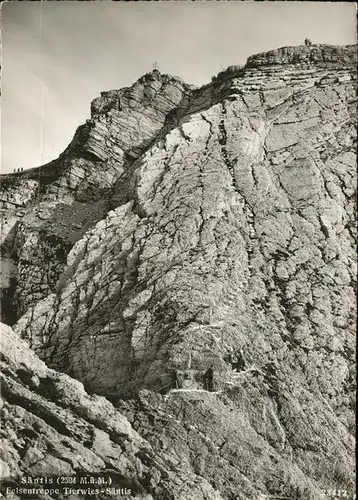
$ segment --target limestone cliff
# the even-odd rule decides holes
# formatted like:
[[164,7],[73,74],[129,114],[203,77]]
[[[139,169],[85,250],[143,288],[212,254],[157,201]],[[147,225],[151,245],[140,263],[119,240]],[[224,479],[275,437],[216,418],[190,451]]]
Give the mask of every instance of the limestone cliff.
[[[6,222],[3,233],[3,255],[6,273],[3,316],[51,368],[62,371],[84,383],[86,389],[110,398],[159,456],[169,457],[209,483],[220,499],[258,499],[261,494],[316,500],[324,497],[320,490],[334,487],[353,491],[355,261],[356,75],[356,47],[309,46],[287,47],[250,57],[245,67],[231,66],[202,88],[194,88],[175,78],[155,71],[139,79],[131,88],[105,92],[91,104],[91,119],[77,131],[71,144],[59,158],[46,166],[3,177],[1,198]],[[203,375],[213,366],[215,392],[208,392]]]

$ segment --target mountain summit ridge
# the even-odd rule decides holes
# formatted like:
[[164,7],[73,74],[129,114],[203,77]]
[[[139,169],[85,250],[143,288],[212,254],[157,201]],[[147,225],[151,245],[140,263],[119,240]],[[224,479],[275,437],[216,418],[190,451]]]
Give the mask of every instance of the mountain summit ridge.
[[[221,71],[220,74],[232,73],[234,68],[242,70],[257,68],[261,66],[283,66],[293,64],[301,66],[310,65],[310,66],[325,65],[329,67],[332,64],[337,63],[341,68],[346,67],[355,70],[357,62],[357,45],[351,45],[342,46],[322,44],[314,44],[310,46],[287,46],[255,54],[248,57],[245,65],[233,65]],[[197,91],[211,84],[204,84],[200,86],[195,86],[184,82],[182,78],[165,73],[161,73],[158,69],[153,69],[140,77],[130,86],[117,90],[117,89],[102,91],[100,96],[94,99],[91,104],[91,115],[95,114],[105,105],[101,98],[107,99],[111,96],[118,99],[118,96],[129,92],[135,86],[146,81],[161,79],[169,81],[176,81],[190,90]],[[37,170],[45,167],[53,163],[54,160],[44,165],[16,173],[18,177],[26,177],[34,175]],[[8,176],[12,177],[13,173],[2,174],[2,179],[6,179]]]
[[337,64],[340,66],[356,67],[357,59],[357,45],[350,45],[342,46],[323,44],[310,44],[312,45],[292,46],[287,46],[260,53],[250,56],[247,60],[245,67],[262,66],[276,64],[280,65],[293,64],[310,64],[315,65],[326,64]]

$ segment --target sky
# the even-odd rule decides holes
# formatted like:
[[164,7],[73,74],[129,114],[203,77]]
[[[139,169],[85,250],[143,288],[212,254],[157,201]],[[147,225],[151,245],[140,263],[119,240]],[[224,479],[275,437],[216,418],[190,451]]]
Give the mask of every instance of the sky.
[[161,72],[179,76],[189,83],[199,85],[209,82],[212,76],[231,64],[244,64],[249,55],[283,46],[300,45],[307,36],[315,43],[342,44],[356,44],[356,8],[355,3],[294,1],[287,2],[215,1],[172,1],[153,2],[68,1],[6,2],[1,4],[2,52],[1,172],[6,173],[20,167],[25,169],[43,164],[57,157],[70,142],[77,127],[90,117],[90,103],[101,91],[129,86],[145,73],[151,70],[155,61]]

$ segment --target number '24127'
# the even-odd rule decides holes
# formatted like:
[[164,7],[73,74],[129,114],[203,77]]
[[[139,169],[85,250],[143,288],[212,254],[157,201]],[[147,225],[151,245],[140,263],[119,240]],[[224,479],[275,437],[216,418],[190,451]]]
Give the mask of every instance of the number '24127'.
[[332,498],[346,498],[350,500],[356,500],[356,494],[354,493],[350,496],[348,490],[340,489],[323,489],[322,491],[327,497]]

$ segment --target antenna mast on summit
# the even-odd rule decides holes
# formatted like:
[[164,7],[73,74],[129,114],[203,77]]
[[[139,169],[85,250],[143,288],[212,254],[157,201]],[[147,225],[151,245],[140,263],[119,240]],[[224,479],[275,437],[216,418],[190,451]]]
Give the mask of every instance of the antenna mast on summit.
[[159,71],[159,65],[157,61],[156,60],[153,64],[153,70],[155,71]]

